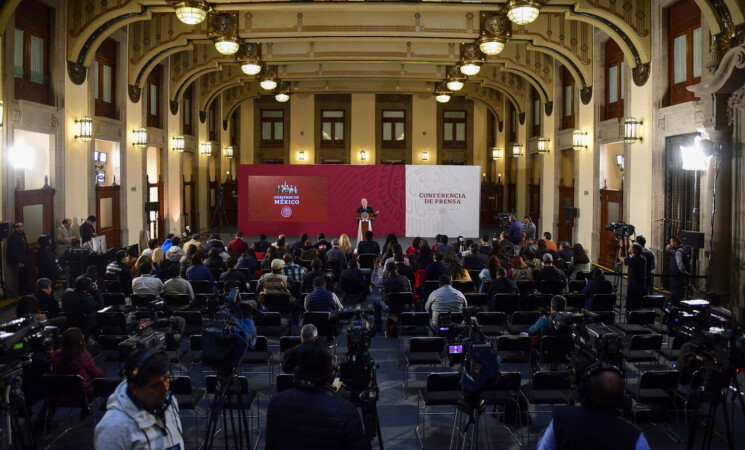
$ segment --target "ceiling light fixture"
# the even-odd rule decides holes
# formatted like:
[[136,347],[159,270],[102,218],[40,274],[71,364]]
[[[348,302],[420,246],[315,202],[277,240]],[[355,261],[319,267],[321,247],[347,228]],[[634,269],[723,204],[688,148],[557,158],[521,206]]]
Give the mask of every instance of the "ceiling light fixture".
[[273,90],[277,87],[278,83],[276,78],[277,68],[276,66],[269,65],[265,65],[257,76],[260,81],[260,85],[263,89],[268,90]]
[[467,79],[460,72],[458,66],[451,66],[448,71],[448,75],[446,81],[446,85],[449,90],[454,91],[458,91],[462,89],[464,85],[464,81]]
[[491,56],[501,53],[504,48],[506,42],[511,36],[511,23],[503,12],[481,12],[480,16],[481,24],[481,31],[479,39],[476,41],[482,53]]
[[182,22],[188,25],[195,25],[200,23],[205,20],[210,7],[204,1],[183,1],[175,4],[174,7],[177,18]]
[[239,50],[240,42],[237,38],[226,36],[218,38],[214,41],[216,50],[220,53],[227,56],[235,54]]
[[238,32],[238,11],[222,11],[215,13],[208,14],[208,19],[207,36],[214,41],[215,47],[220,54],[224,55],[233,55],[238,51],[241,43]]
[[289,101],[290,97],[289,93],[290,87],[287,82],[281,81],[275,90],[275,100],[282,103]]
[[525,25],[531,23],[537,19],[540,11],[540,3],[533,0],[510,0],[509,4],[506,7],[506,13],[510,21],[518,25]]
[[240,46],[236,54],[236,60],[241,66],[241,70],[247,75],[253,76],[258,74],[262,68],[262,62],[260,57],[261,53],[261,48],[260,44],[244,42],[241,42]]
[[445,83],[437,83],[435,89],[435,93],[434,91],[436,101],[440,103],[446,103],[450,101],[451,96],[452,92],[448,89]]
[[467,76],[472,76],[477,75],[480,71],[481,66],[485,61],[484,55],[481,51],[478,44],[474,43],[469,43],[467,44],[461,44],[461,59],[459,69],[461,73]]

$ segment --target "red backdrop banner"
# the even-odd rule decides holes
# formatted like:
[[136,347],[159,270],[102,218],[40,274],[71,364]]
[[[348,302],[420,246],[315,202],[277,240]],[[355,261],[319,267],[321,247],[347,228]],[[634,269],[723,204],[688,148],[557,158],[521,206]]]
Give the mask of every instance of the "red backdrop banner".
[[305,233],[313,234],[323,232],[332,237],[345,233],[354,238],[357,234],[356,212],[362,198],[366,198],[370,206],[382,212],[373,222],[373,231],[378,236],[393,233],[400,235],[405,234],[405,191],[406,165],[378,165],[370,166],[338,165],[240,165],[238,177],[238,229],[248,235],[277,235],[281,233],[293,236]]

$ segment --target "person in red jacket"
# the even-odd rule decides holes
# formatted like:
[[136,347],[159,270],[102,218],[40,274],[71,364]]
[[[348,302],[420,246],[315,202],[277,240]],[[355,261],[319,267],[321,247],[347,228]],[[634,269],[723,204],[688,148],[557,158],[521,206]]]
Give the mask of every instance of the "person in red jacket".
[[243,236],[244,236],[242,232],[238,231],[235,236],[235,239],[230,242],[227,247],[228,253],[233,254],[243,254],[250,246],[243,240]]
[[[91,355],[86,349],[83,332],[78,328],[72,327],[65,331],[60,338],[60,350],[51,356],[52,373],[56,375],[80,375],[83,379],[86,395],[90,400],[94,396],[91,384],[91,379],[102,377],[104,373],[101,369],[97,367]],[[68,393],[60,393],[60,395],[71,395]]]

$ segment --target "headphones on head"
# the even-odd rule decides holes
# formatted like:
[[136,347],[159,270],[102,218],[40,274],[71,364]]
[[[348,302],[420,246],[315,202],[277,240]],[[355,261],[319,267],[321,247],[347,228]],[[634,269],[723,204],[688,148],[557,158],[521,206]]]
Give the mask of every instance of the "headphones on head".
[[[126,374],[127,381],[130,383],[134,383],[136,379],[140,376],[140,372],[149,359],[160,353],[167,355],[163,350],[149,349],[141,353],[133,362]],[[172,403],[172,393],[169,391],[166,398],[161,405],[155,408],[146,406],[142,409],[156,416],[162,415]]]
[[616,367],[610,364],[600,361],[595,361],[584,369],[579,375],[578,389],[583,405],[590,397],[590,380],[599,373],[605,371],[610,371],[616,373],[623,381],[623,373]]

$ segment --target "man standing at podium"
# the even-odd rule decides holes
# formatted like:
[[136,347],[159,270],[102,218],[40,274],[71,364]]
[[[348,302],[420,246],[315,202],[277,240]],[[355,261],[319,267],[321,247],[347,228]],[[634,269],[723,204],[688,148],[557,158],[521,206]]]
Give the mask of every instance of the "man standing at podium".
[[[369,218],[368,220],[372,221],[374,217],[378,215],[381,211],[375,211],[372,207],[368,205],[367,199],[363,198],[361,201],[361,206],[357,208],[357,213],[360,214],[365,213],[365,212],[369,214]],[[358,221],[362,220],[359,216],[357,219]]]

